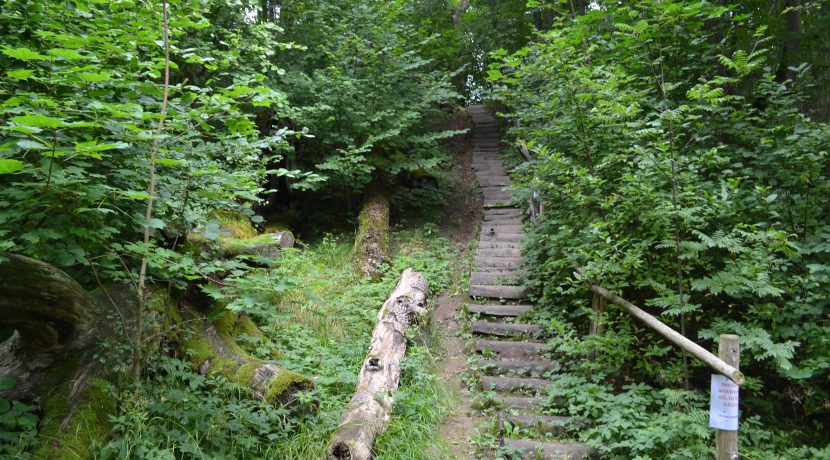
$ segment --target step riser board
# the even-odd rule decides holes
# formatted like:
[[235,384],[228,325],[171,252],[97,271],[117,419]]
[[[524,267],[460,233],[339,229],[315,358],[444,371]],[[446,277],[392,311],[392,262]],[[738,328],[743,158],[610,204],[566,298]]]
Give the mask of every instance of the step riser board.
[[493,270],[491,271],[479,271],[471,273],[470,284],[473,285],[519,285],[527,276],[527,272],[523,270]]
[[528,337],[538,335],[541,331],[541,327],[537,325],[517,323],[505,323],[493,322],[482,320],[477,320],[471,326],[471,332],[483,335],[493,335],[503,337]]
[[536,441],[524,439],[503,438],[502,445],[512,450],[522,452],[521,457],[522,460],[534,460],[539,458],[538,453],[540,451],[545,459],[568,460],[577,460],[597,458],[597,453],[584,444],[574,443],[553,443]]
[[502,299],[509,300],[518,300],[526,298],[527,294],[526,288],[518,286],[500,286],[478,285],[470,285],[470,296],[476,298]]
[[478,313],[484,315],[503,317],[513,317],[521,315],[530,311],[534,308],[532,305],[522,304],[517,305],[469,305],[468,310],[472,313]]
[[559,368],[558,364],[554,362],[543,360],[527,361],[523,360],[491,359],[483,359],[476,361],[475,366],[491,374],[541,374],[547,371],[555,370]]
[[482,267],[497,267],[520,268],[525,263],[526,259],[523,257],[475,257],[475,264]]
[[513,357],[522,358],[528,358],[537,357],[542,355],[549,350],[549,346],[543,343],[529,342],[496,341],[488,340],[477,340],[475,344],[476,351],[481,352],[489,351],[494,353],[503,358]]
[[494,235],[492,234],[484,234],[480,236],[480,243],[493,242],[506,242],[519,243],[523,240],[524,235],[520,233],[512,233],[502,232],[496,231]]
[[488,249],[479,247],[476,251],[476,257],[488,257],[492,258],[495,257],[518,258],[522,257],[520,249],[516,248],[494,249]]
[[544,392],[553,382],[547,380],[534,378],[506,377],[494,376],[483,376],[480,381],[481,387],[485,390],[514,393],[527,392],[531,393],[540,392]]
[[561,433],[570,426],[581,424],[570,417],[558,416],[509,415],[502,416],[501,420],[508,422],[514,426],[529,430],[535,431],[541,434],[557,434]]
[[518,225],[506,223],[492,223],[484,222],[482,225],[482,231],[485,235],[493,233],[497,234],[500,233],[506,233],[519,234],[523,232],[523,225]]

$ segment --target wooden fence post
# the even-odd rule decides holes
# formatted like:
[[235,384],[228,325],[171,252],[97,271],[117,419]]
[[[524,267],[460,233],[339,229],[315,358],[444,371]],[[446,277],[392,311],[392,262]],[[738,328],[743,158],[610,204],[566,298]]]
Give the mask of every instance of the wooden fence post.
[[[716,460],[737,460],[740,458],[738,452],[738,430],[722,430],[718,429],[716,432]],[[719,346],[718,348],[719,358],[739,370],[740,342],[738,335],[722,334],[719,339]]]

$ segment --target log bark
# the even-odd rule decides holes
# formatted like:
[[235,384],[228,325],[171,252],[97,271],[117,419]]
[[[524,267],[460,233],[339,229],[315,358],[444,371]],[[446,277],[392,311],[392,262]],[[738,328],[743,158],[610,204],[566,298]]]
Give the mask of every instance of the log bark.
[[354,269],[365,277],[379,278],[383,264],[389,261],[390,245],[389,216],[389,197],[385,190],[379,184],[371,184],[367,190],[362,209],[359,215],[359,226],[352,257]]
[[0,366],[0,376],[13,376],[18,383],[14,389],[3,393],[6,398],[15,399],[32,397],[35,388],[54,363],[67,354],[78,354],[92,342],[98,331],[94,318],[99,313],[91,296],[76,282],[63,271],[46,263],[22,255],[4,254],[6,260],[0,263],[0,327],[12,333],[2,345],[4,351]]
[[329,458],[336,460],[367,460],[373,457],[372,448],[375,438],[386,429],[390,418],[395,393],[399,385],[401,368],[400,364],[406,350],[406,342],[405,333],[414,315],[421,315],[426,312],[425,303],[428,292],[428,281],[424,276],[407,268],[403,273],[396,287],[379,311],[377,323],[373,331],[370,348],[359,374],[356,391],[341,417],[339,428],[332,441],[329,450]]
[[247,316],[240,316],[232,312],[228,312],[214,324],[201,326],[197,333],[183,345],[183,350],[189,354],[193,369],[204,375],[211,374],[220,374],[232,381],[249,389],[255,398],[278,407],[285,406],[296,407],[298,400],[298,393],[314,389],[314,384],[309,378],[276,365],[250,356],[235,341],[235,337],[240,334],[256,335],[260,332]]

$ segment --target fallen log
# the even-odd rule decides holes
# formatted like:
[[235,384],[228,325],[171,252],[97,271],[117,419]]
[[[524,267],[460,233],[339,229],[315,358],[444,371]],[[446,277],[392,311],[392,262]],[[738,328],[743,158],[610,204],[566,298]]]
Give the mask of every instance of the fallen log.
[[389,422],[395,393],[399,385],[401,368],[400,364],[406,350],[406,340],[405,333],[413,315],[421,315],[426,312],[425,303],[428,290],[428,281],[423,275],[407,268],[402,274],[395,289],[384,303],[378,314],[378,321],[373,331],[370,348],[359,375],[355,394],[342,414],[338,430],[334,436],[329,449],[329,458],[336,460],[368,460],[372,458],[372,448],[375,437],[385,430]]
[[255,398],[278,407],[285,406],[295,406],[297,401],[297,393],[314,389],[314,383],[308,378],[271,363],[253,357],[244,351],[235,341],[235,337],[240,334],[257,335],[261,333],[247,316],[241,316],[229,311],[213,324],[199,327],[193,337],[183,345],[183,351],[188,354],[193,369],[203,375],[212,374],[220,374],[232,381],[249,389]]

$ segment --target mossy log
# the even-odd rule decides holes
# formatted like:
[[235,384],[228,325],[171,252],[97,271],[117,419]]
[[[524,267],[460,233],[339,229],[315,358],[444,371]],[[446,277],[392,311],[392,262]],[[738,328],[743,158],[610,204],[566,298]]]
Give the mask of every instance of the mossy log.
[[90,295],[76,282],[60,269],[43,262],[22,255],[4,254],[5,261],[0,262],[0,327],[10,332],[15,331],[2,346],[7,349],[0,365],[0,376],[11,376],[16,378],[18,385],[12,390],[3,395],[12,399],[31,397],[35,386],[43,375],[58,357],[84,349],[92,342],[97,333],[95,320],[97,307]]
[[406,339],[405,334],[413,315],[422,315],[426,312],[425,303],[428,292],[428,281],[424,276],[410,269],[405,269],[396,287],[379,311],[377,323],[373,331],[370,348],[359,374],[356,392],[341,416],[339,427],[331,443],[329,450],[329,458],[337,460],[367,460],[372,458],[372,448],[375,438],[386,429],[391,415],[394,395],[399,385],[401,369],[401,362],[406,350]]
[[215,373],[220,374],[232,381],[249,389],[257,399],[278,406],[293,406],[297,401],[297,394],[314,389],[314,384],[309,378],[282,368],[275,364],[252,357],[237,344],[234,338],[241,333],[256,335],[260,332],[249,318],[232,312],[228,312],[212,325],[202,325],[194,336],[184,344],[184,350],[189,356],[193,369],[204,375]]
[[366,192],[362,208],[358,220],[359,225],[352,258],[353,265],[356,271],[364,276],[375,278],[380,277],[383,264],[389,261],[391,236],[389,220],[390,204],[388,194],[379,186],[371,185]]
[[219,225],[216,239],[212,240],[199,233],[190,233],[187,238],[189,250],[196,253],[207,253],[212,254],[216,257],[226,259],[241,256],[264,259],[267,265],[267,260],[279,259],[282,249],[294,247],[295,238],[291,231],[273,226],[266,230],[266,233],[259,234],[252,224],[249,217],[241,213],[226,210],[215,212],[212,216]]
[[223,258],[230,258],[242,255],[254,256],[275,259],[279,258],[281,249],[293,247],[295,240],[294,235],[289,231],[279,231],[281,232],[269,233],[260,235],[246,239],[220,239],[220,250],[218,255]]

